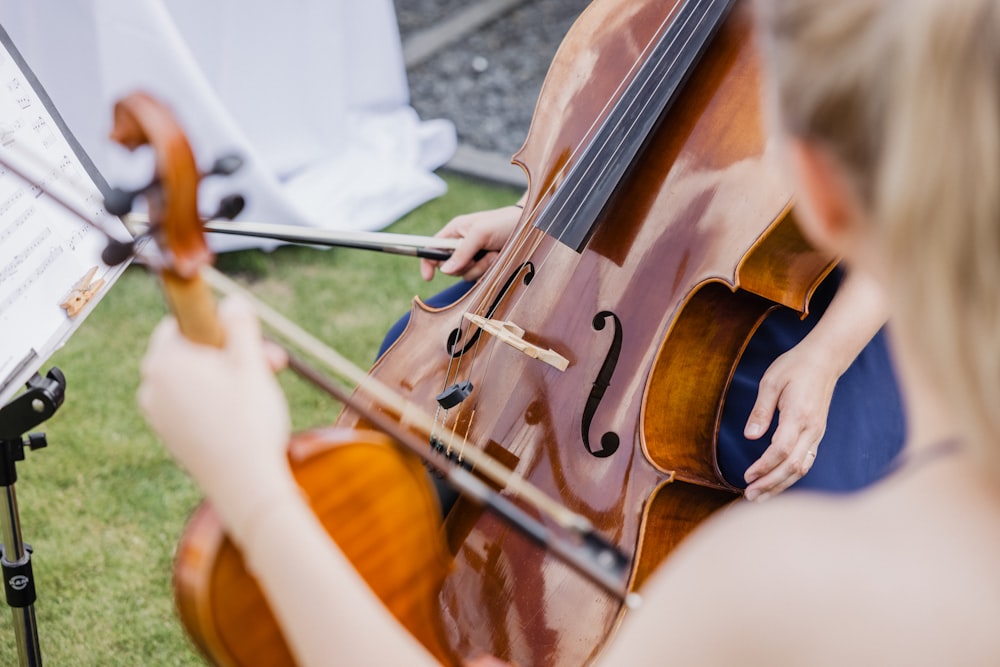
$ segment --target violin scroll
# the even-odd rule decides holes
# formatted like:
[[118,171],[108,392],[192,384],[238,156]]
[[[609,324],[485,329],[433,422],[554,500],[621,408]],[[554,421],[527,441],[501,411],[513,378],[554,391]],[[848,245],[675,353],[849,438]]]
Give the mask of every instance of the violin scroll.
[[156,159],[156,172],[152,186],[144,189],[154,236],[167,264],[161,272],[166,297],[183,333],[193,341],[221,348],[224,336],[216,314],[214,299],[208,287],[199,277],[200,268],[211,264],[214,257],[206,242],[197,208],[197,194],[200,177],[192,151],[183,132],[168,109],[148,94],[136,91],[115,104],[112,139],[132,150],[147,144],[152,146]]
[[210,265],[215,257],[209,249],[202,230],[202,222],[197,209],[197,193],[200,177],[192,151],[182,131],[168,110],[146,93],[136,92],[119,101],[114,108],[114,123],[111,138],[131,150],[150,143],[156,155],[156,186],[144,189],[150,209],[150,217],[159,233],[161,250],[170,252],[170,270],[185,279],[192,279],[202,266]]

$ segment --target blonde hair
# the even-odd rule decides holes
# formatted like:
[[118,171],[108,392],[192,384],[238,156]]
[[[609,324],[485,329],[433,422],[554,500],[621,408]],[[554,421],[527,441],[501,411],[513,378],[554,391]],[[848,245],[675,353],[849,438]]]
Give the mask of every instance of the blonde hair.
[[889,252],[895,325],[904,327],[931,374],[971,421],[973,437],[1000,445],[1000,24],[998,0],[761,0],[758,7],[763,41],[775,87],[778,117],[789,133],[824,144],[845,166],[860,198]]

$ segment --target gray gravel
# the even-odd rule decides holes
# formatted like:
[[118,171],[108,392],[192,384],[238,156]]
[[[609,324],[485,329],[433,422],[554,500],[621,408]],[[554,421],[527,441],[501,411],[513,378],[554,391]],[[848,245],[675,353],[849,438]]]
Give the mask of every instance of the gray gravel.
[[[408,71],[412,104],[422,118],[447,118],[455,123],[460,143],[482,150],[495,152],[509,158],[523,143],[545,74],[559,44],[575,18],[589,4],[589,0],[526,0],[524,3],[474,32],[451,43],[427,60]],[[474,2],[487,0],[394,0],[403,41],[416,32],[433,26]]]

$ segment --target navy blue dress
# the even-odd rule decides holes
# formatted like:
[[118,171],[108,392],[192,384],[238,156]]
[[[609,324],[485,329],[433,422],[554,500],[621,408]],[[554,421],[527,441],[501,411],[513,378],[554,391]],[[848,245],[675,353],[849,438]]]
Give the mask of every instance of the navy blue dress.
[[[792,487],[838,492],[856,490],[879,479],[887,473],[893,460],[901,449],[905,435],[903,411],[883,329],[873,338],[839,380],[833,394],[826,430],[811,470]],[[840,283],[842,272],[834,271],[817,289],[811,302],[810,315],[804,320],[791,309],[779,308],[769,315],[752,338],[738,366],[724,405],[718,448],[719,465],[726,479],[735,486],[744,488],[743,473],[765,450],[777,425],[777,414],[769,431],[757,441],[743,438],[743,430],[756,399],[759,382],[767,368],[781,354],[790,349],[805,337],[826,310]],[[460,281],[426,301],[430,306],[441,307],[451,304],[467,292],[475,283]],[[379,352],[379,357],[399,337],[408,322],[408,313],[389,330]]]
[[[826,430],[817,450],[817,457],[810,471],[791,488],[833,491],[853,491],[874,482],[889,472],[892,462],[902,448],[905,435],[904,415],[895,375],[889,353],[886,333],[883,327],[873,338],[837,382],[830,406]],[[735,486],[746,487],[743,476],[746,469],[762,455],[770,441],[779,418],[776,414],[768,432],[758,440],[749,440],[743,437],[744,428],[756,399],[759,382],[769,365],[781,354],[790,349],[806,336],[826,310],[840,284],[842,273],[835,270],[819,287],[811,300],[809,316],[804,320],[791,309],[781,308],[771,313],[751,339],[738,367],[724,405],[718,448],[719,465],[726,479]]]

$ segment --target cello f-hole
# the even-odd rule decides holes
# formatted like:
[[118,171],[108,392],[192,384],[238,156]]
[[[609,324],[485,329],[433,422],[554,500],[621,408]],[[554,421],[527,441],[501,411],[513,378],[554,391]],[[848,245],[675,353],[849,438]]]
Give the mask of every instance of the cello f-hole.
[[621,321],[612,311],[601,311],[595,315],[592,321],[593,328],[597,331],[603,331],[609,319],[614,323],[613,339],[601,368],[594,382],[585,406],[581,426],[581,432],[584,445],[589,453],[596,458],[606,458],[614,454],[618,450],[620,443],[620,437],[614,432],[606,432],[601,436],[599,449],[595,450],[590,441],[590,430],[593,419],[613,376],[621,350],[623,336]]
[[[522,281],[525,286],[529,285],[535,275],[536,271],[533,262],[527,261],[518,266],[510,275],[487,311],[485,316],[488,320],[494,315],[504,297],[508,294],[514,284],[520,276]],[[460,350],[455,350],[463,334],[460,327],[450,331],[447,339],[446,348],[452,358],[462,357],[478,340],[481,334],[481,329],[478,329]]]

